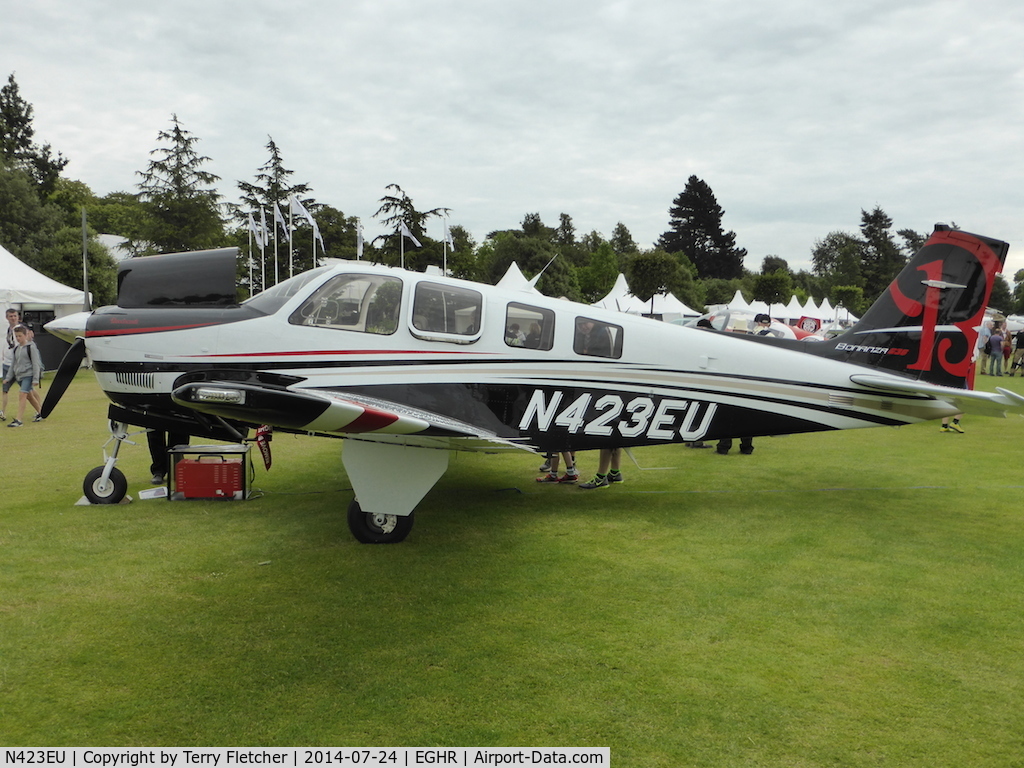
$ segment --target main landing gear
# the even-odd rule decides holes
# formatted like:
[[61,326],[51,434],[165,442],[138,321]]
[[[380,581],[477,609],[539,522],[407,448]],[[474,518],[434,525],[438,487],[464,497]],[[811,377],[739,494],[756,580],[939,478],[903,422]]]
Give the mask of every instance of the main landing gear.
[[364,512],[355,497],[349,505],[347,516],[349,528],[354,537],[361,543],[380,544],[398,543],[404,540],[413,527],[413,513],[402,515]]
[[[103,446],[104,464],[88,472],[83,483],[83,491],[87,499],[94,504],[118,504],[126,497],[128,485],[125,475],[115,466],[121,443],[136,444],[129,439],[125,423],[109,421],[111,436]],[[115,442],[112,450],[108,455],[107,448],[111,441]]]

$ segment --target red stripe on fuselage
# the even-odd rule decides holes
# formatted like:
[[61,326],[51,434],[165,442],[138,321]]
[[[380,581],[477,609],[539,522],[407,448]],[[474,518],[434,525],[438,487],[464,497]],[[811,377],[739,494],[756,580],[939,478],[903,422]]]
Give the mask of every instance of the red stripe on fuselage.
[[99,337],[131,335],[154,333],[185,330],[208,327],[215,325],[219,325],[221,323],[199,323],[197,324],[170,326],[135,328],[114,329],[106,330],[86,330],[85,337]]
[[[225,353],[198,355],[193,357],[212,358],[237,358],[270,357],[316,356],[321,355],[333,356],[342,355],[439,355],[452,354],[452,350],[411,350],[348,349],[344,350],[302,350],[263,352],[233,353]],[[464,352],[457,352],[457,354],[469,354]]]

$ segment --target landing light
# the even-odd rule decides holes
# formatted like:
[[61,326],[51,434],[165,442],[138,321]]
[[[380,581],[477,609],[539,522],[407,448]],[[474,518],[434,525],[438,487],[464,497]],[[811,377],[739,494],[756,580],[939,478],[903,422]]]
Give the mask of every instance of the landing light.
[[245,392],[240,390],[210,387],[198,387],[194,392],[194,401],[201,402],[233,404],[240,405],[245,403]]

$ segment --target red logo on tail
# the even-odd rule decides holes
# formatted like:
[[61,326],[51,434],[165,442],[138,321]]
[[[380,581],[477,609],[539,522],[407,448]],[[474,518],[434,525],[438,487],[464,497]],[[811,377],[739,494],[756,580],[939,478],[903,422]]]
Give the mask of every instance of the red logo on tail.
[[[964,321],[953,323],[967,340],[966,350],[961,360],[950,360],[949,355],[954,342],[946,337],[938,342],[938,361],[943,370],[954,376],[967,377],[970,367],[978,334],[978,328],[983,321],[994,278],[1001,268],[1000,261],[992,251],[981,241],[953,232],[940,232],[931,237],[927,245],[947,243],[972,252],[985,270],[987,287],[983,298],[973,316]],[[921,317],[921,336],[917,360],[907,366],[907,370],[933,371],[936,348],[936,329],[943,287],[938,286],[943,277],[943,260],[937,260],[917,267],[924,275],[922,282],[927,286],[923,301],[912,299],[903,294],[895,281],[890,287],[893,300],[899,310],[911,318]]]

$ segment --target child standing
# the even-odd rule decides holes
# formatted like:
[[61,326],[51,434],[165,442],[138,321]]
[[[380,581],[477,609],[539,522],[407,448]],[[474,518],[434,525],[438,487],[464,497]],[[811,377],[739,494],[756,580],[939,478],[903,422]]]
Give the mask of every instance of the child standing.
[[[3,383],[3,389],[6,393],[14,382],[18,382],[20,388],[18,417],[6,426],[10,427],[19,427],[23,425],[23,419],[26,406],[34,387],[38,387],[42,371],[41,358],[37,347],[29,338],[29,330],[24,326],[19,326],[14,329],[16,342],[12,362]],[[36,421],[41,420],[41,415],[37,414]]]

